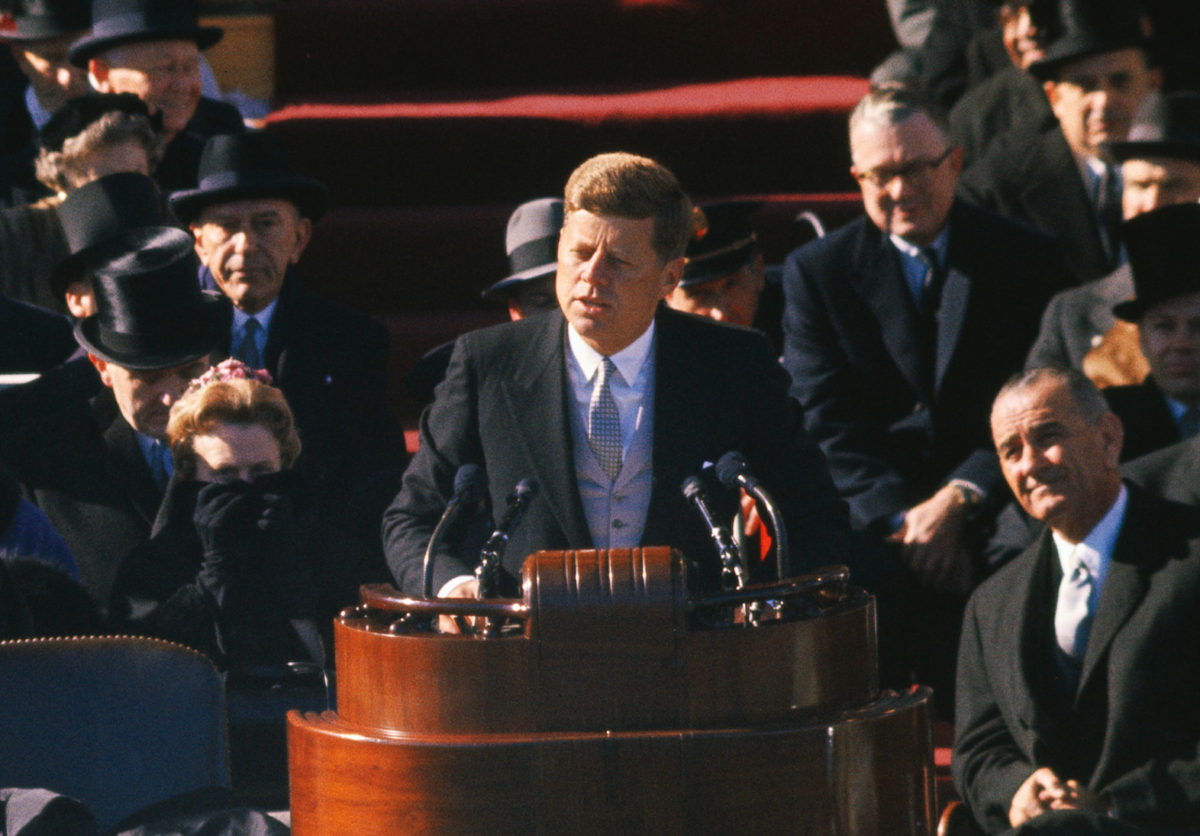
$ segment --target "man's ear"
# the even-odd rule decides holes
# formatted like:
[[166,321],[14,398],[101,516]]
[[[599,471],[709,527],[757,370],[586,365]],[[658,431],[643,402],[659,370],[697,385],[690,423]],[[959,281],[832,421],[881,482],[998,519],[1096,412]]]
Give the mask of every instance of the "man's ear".
[[312,220],[306,217],[300,217],[296,226],[296,240],[293,252],[289,259],[289,264],[296,264],[299,260],[305,250],[311,239],[312,231]]
[[100,58],[89,58],[87,69],[88,71],[89,82],[94,89],[100,92],[112,92],[108,81],[110,68],[106,61]]
[[670,261],[665,265],[661,276],[663,284],[662,293],[663,297],[669,295],[681,281],[687,261],[686,257],[680,257]]
[[1124,436],[1124,427],[1119,417],[1114,412],[1106,412],[1100,419],[1099,425],[1105,445],[1105,463],[1114,470],[1118,468],[1121,450],[1123,446]]
[[112,377],[108,370],[108,362],[89,352],[87,356],[89,360],[97,370],[100,376],[102,382],[107,388],[112,388]]

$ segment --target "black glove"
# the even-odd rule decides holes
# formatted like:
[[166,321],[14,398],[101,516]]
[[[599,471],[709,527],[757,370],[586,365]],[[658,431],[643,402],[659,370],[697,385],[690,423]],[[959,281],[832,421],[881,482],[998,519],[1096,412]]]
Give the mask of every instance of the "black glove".
[[234,577],[245,572],[252,562],[255,549],[256,521],[262,504],[248,484],[238,481],[227,483],[216,483],[208,485],[199,492],[193,516],[193,523],[203,551],[202,565],[197,577],[197,584],[212,596],[218,607],[222,604],[227,586]]

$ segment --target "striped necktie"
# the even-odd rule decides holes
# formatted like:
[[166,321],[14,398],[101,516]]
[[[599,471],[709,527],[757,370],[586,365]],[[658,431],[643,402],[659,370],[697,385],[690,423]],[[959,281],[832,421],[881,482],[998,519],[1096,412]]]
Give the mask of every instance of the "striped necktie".
[[255,317],[250,317],[246,322],[243,328],[243,337],[234,356],[253,369],[263,368],[262,356],[257,344],[257,335],[262,326]]

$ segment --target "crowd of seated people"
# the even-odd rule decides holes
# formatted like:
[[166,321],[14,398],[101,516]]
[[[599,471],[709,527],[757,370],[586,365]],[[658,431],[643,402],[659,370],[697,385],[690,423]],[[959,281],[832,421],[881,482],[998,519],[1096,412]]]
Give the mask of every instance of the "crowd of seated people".
[[[492,516],[520,477],[536,476],[542,492],[504,558],[498,590],[515,595],[520,559],[536,548],[602,548],[671,543],[687,552],[695,591],[725,583],[715,549],[676,486],[702,464],[738,448],[780,501],[795,543],[792,572],[840,562],[877,598],[883,685],[933,684],[939,716],[959,722],[955,778],[979,826],[1086,832],[1183,832],[1200,825],[1200,694],[1189,672],[1173,695],[1149,685],[1200,629],[1182,598],[1199,583],[1194,439],[1200,436],[1200,205],[1200,73],[1174,36],[1195,22],[1166,2],[1056,0],[930,4],[911,51],[880,68],[877,83],[849,115],[848,151],[864,214],[769,266],[755,236],[755,202],[694,203],[661,163],[621,151],[581,161],[562,194],[517,206],[504,239],[511,275],[481,281],[483,298],[507,308],[510,321],[437,347],[412,370],[408,387],[426,406],[411,463],[388,389],[389,336],[375,319],[306,288],[302,258],[330,198],[325,184],[293,169],[282,141],[200,94],[200,56],[222,33],[197,24],[190,5],[104,0],[87,3],[21,2],[2,38],[29,79],[23,119],[6,121],[0,180],[0,310],[0,371],[40,375],[0,390],[0,628],[7,637],[126,631],[172,639],[203,651],[224,669],[331,663],[331,621],[366,582],[386,581],[421,595],[424,548],[465,464],[482,466]],[[446,543],[435,576],[439,596],[478,595],[470,548]],[[738,495],[712,486],[721,515],[746,513]]]

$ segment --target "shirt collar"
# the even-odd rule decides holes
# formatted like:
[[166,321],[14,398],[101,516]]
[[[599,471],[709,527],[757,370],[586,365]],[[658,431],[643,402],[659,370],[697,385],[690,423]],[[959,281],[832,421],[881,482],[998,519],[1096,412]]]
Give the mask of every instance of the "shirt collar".
[[255,314],[251,315],[235,307],[233,309],[233,324],[235,329],[239,332],[243,330],[246,323],[252,316],[256,319],[264,332],[268,331],[275,310],[278,303],[278,297],[275,299],[264,308]]
[[[649,355],[655,331],[655,323],[652,319],[650,326],[630,345],[609,357],[626,383],[632,385],[636,379]],[[585,342],[583,338],[568,324],[568,344],[571,352],[584,374],[586,380],[591,381],[603,356]]]
[[889,235],[890,240],[903,255],[913,259],[918,259],[924,261],[924,252],[931,248],[936,252],[940,265],[945,264],[949,230],[948,223],[931,244],[925,247],[918,246],[894,234]]
[[1069,575],[1073,569],[1076,557],[1082,561],[1099,586],[1106,576],[1127,506],[1128,494],[1126,487],[1122,484],[1117,497],[1113,504],[1105,515],[1079,544],[1072,544],[1056,532],[1051,532],[1061,566],[1065,575]]
[[1191,407],[1171,397],[1164,394],[1163,396],[1167,406],[1174,420],[1177,424],[1183,419],[1184,415]]

